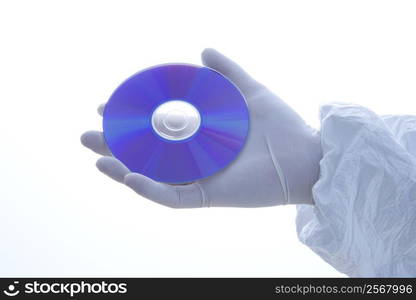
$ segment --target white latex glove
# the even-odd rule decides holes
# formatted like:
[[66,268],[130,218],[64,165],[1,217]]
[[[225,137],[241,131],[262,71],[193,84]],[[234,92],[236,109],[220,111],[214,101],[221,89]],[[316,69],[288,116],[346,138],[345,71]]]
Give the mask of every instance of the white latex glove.
[[[313,129],[306,125],[302,118],[285,103],[266,88],[254,80],[236,64],[215,50],[207,49],[202,52],[202,60],[204,65],[221,73],[232,81],[243,93],[248,103],[250,115],[250,130],[246,144],[236,160],[220,172],[208,178],[186,185],[170,185],[157,182],[138,173],[132,173],[120,162],[112,156],[105,143],[102,132],[90,131],[83,134],[81,138],[82,144],[94,151],[105,156],[97,161],[97,166],[99,170],[115,180],[125,184],[142,196],[161,204],[175,208],[185,208],[219,206],[242,207],[256,207],[288,204],[313,203],[311,190],[313,185],[318,179],[321,152],[319,135]],[[103,105],[98,111],[102,113]]]

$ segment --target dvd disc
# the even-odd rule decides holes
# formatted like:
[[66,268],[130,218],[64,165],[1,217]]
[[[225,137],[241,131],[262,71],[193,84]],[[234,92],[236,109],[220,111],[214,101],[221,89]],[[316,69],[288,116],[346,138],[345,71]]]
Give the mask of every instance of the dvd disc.
[[157,181],[174,184],[189,183],[212,175],[222,169],[235,159],[244,145],[249,129],[249,113],[245,99],[236,86],[224,76],[209,68],[185,64],[166,64],[149,68],[130,77],[115,90],[105,107],[103,115],[104,138],[112,154],[134,172],[140,173]]

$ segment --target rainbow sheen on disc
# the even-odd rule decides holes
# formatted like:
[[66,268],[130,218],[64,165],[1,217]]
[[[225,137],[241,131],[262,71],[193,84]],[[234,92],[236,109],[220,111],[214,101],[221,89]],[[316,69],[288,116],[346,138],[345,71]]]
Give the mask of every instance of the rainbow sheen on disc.
[[137,73],[126,80],[115,90],[105,107],[103,115],[103,126],[105,140],[113,155],[123,163],[133,172],[137,172],[160,182],[176,184],[193,182],[207,177],[221,170],[236,158],[243,147],[249,131],[249,114],[246,102],[242,94],[232,82],[219,73],[209,68],[185,64],[166,64],[149,68]]

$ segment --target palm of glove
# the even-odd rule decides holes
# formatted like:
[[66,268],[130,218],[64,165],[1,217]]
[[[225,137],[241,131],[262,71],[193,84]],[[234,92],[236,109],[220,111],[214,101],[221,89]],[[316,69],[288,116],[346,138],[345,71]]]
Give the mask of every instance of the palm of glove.
[[[138,173],[132,173],[120,162],[112,157],[106,145],[101,132],[91,131],[84,133],[81,140],[84,145],[94,151],[105,156],[97,161],[97,166],[101,171],[117,181],[124,183],[139,194],[158,203],[174,208],[215,206],[255,207],[276,205],[290,203],[312,203],[311,188],[317,179],[319,171],[320,148],[318,136],[290,107],[263,86],[254,80],[237,65],[213,49],[206,49],[202,55],[203,64],[214,69],[226,76],[237,85],[247,99],[250,115],[250,130],[246,144],[236,160],[220,172],[208,178],[186,185],[170,185],[156,182]],[[98,110],[102,112],[103,106]]]

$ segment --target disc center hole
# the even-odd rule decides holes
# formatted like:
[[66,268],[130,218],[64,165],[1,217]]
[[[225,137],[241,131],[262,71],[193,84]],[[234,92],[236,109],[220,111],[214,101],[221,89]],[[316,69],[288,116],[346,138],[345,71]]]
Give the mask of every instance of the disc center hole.
[[201,117],[198,110],[193,105],[188,102],[180,100],[172,100],[160,104],[154,111],[151,118],[152,126],[156,134],[168,140],[172,140],[176,141],[183,140],[190,137],[197,132],[201,123]]
[[188,124],[187,114],[184,112],[180,110],[172,110],[167,113],[167,114],[163,121],[165,126],[169,129],[175,131],[179,131],[184,129]]

